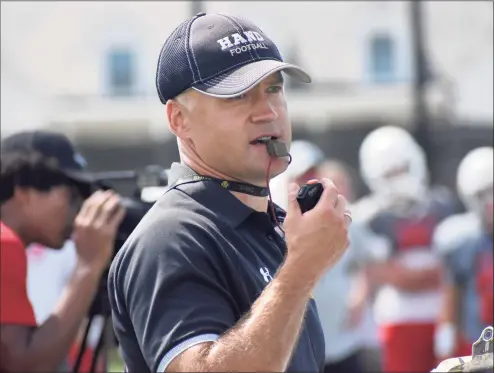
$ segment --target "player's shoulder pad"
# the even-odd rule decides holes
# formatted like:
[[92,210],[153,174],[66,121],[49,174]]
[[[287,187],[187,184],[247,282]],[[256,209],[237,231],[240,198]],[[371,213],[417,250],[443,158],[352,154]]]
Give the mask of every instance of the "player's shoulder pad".
[[353,217],[353,221],[357,223],[366,224],[368,223],[385,208],[384,201],[372,194],[365,196],[357,201],[349,207],[351,211]]
[[463,246],[463,243],[467,240],[480,232],[481,227],[478,219],[473,213],[467,212],[469,213],[455,214],[445,219],[436,227],[433,238],[433,243],[436,250],[443,254],[449,253]]

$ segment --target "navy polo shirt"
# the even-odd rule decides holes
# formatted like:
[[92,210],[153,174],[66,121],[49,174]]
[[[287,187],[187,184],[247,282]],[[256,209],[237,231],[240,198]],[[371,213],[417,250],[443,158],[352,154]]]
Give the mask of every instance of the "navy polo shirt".
[[[248,312],[267,284],[273,279],[286,254],[286,244],[268,213],[257,212],[241,202],[227,190],[212,181],[196,181],[181,184],[167,191],[150,210],[130,236],[116,256],[109,271],[108,286],[114,329],[118,339],[127,371],[132,372],[164,371],[171,360],[190,346],[203,342],[214,341],[233,326]],[[301,334],[287,371],[314,372],[324,370],[324,339],[314,300],[310,300]],[[174,163],[169,177],[172,184],[179,179],[194,175],[193,171],[186,166]],[[278,221],[283,221],[286,212],[276,206]]]

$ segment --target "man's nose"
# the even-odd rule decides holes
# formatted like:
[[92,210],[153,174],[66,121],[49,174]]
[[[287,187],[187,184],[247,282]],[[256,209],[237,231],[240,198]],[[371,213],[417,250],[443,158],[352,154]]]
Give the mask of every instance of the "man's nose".
[[264,123],[271,122],[275,121],[278,117],[278,115],[273,104],[268,98],[264,97],[256,100],[255,106],[253,104],[252,121],[254,123]]

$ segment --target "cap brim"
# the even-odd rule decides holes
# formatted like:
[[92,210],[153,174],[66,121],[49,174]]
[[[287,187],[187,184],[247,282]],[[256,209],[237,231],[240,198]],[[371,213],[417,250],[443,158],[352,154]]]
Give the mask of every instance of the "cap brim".
[[70,180],[74,182],[80,191],[83,197],[85,198],[89,197],[92,193],[98,189],[97,184],[93,176],[89,173],[83,171],[71,170],[61,170]]
[[222,98],[229,98],[238,96],[248,91],[264,79],[275,72],[282,71],[293,78],[305,83],[311,83],[311,78],[304,70],[297,66],[291,64],[273,60],[262,60],[247,64],[233,71],[220,75],[200,84],[193,86],[194,89],[210,96]]

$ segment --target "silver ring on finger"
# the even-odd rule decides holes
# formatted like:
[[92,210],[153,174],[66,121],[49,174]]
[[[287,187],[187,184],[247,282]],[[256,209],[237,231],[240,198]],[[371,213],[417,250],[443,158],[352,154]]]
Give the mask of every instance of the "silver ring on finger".
[[344,212],[344,216],[347,217],[349,225],[352,221],[352,216],[350,212],[349,211],[345,211],[347,212]]

